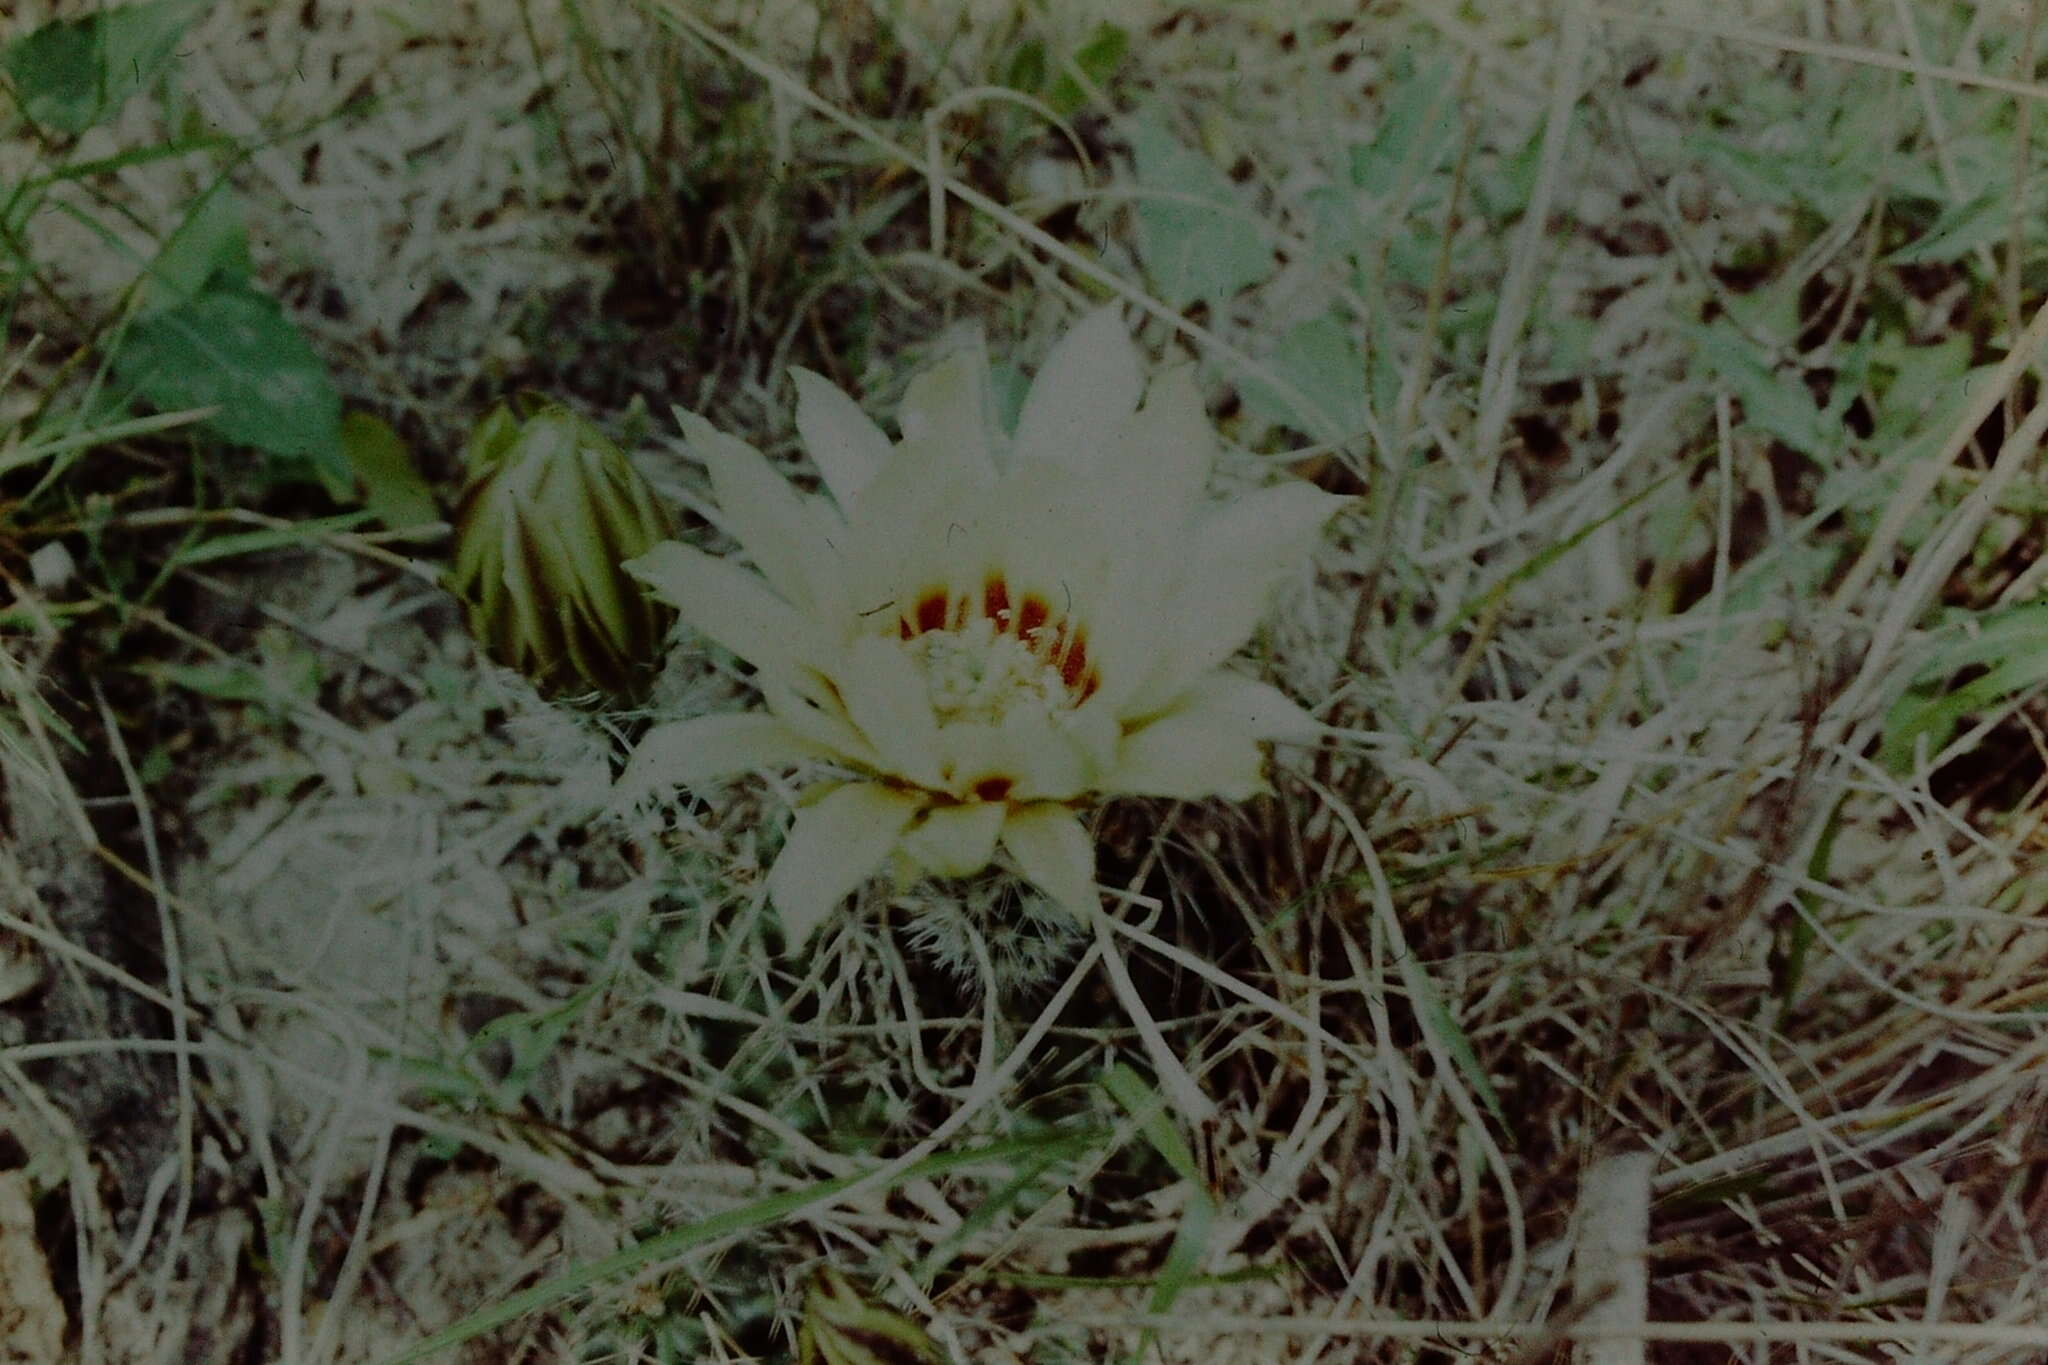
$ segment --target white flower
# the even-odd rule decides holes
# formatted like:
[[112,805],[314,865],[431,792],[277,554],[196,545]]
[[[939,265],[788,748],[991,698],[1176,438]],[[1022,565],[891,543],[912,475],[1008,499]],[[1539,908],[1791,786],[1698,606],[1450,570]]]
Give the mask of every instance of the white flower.
[[1276,585],[1298,568],[1342,499],[1291,481],[1218,505],[1205,498],[1214,441],[1189,368],[1169,370],[1144,387],[1138,358],[1113,307],[1093,313],[1056,346],[1027,395],[1012,439],[996,431],[982,350],[966,346],[912,380],[898,416],[903,438],[893,445],[850,399],[817,374],[797,369],[797,428],[831,496],[802,496],[754,448],[680,412],[693,453],[708,466],[722,519],[760,573],[670,540],[626,566],[703,633],[754,666],[767,709],[702,717],[655,727],[635,752],[620,784],[632,793],[823,759],[851,776],[806,793],[768,886],[792,943],[896,854],[935,876],[967,876],[1004,854],[1015,871],[1076,914],[1096,910],[1093,846],[1077,811],[1099,796],[1244,797],[1263,790],[1261,739],[1311,740],[1320,727],[1278,690],[1220,666],[1248,640]]

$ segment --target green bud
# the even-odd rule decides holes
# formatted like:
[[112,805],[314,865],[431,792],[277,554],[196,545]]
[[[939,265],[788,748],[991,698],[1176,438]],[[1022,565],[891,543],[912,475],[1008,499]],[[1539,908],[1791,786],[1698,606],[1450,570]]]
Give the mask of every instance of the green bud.
[[454,556],[444,585],[464,603],[469,630],[490,658],[525,675],[545,697],[572,697],[597,692],[628,703],[643,694],[675,615],[619,567],[674,534],[672,519],[622,451],[593,426],[560,405],[539,406],[523,421],[503,404],[478,423],[464,451],[466,482],[454,511]]
[[827,1267],[818,1274],[807,1293],[798,1341],[798,1365],[949,1365],[947,1357],[923,1330],[901,1315],[867,1302],[838,1272]]

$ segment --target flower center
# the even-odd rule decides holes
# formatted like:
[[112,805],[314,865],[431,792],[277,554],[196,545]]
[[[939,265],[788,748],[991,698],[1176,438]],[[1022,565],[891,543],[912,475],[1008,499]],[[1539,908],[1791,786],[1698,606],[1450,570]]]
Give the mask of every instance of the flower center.
[[956,721],[997,722],[1016,705],[1046,711],[1076,708],[1094,694],[1100,682],[1088,659],[1085,628],[1069,617],[1055,617],[1046,599],[1027,593],[1013,605],[1007,582],[1000,575],[989,578],[978,595],[954,594],[935,588],[920,594],[911,610],[898,617],[898,634],[921,667],[932,707],[941,723]]

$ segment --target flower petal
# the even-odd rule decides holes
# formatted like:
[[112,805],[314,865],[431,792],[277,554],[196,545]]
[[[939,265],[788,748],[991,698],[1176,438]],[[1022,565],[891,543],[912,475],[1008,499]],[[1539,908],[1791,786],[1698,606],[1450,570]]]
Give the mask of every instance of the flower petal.
[[923,677],[914,662],[893,637],[859,636],[850,641],[831,677],[851,719],[895,774],[930,788],[938,784],[940,750],[937,725]]
[[846,553],[848,593],[855,611],[886,623],[895,620],[883,608],[908,606],[903,599],[948,581],[947,569],[982,535],[975,525],[976,482],[981,476],[965,465],[934,467],[922,445],[907,443],[899,447],[869,485],[852,517]]
[[1056,344],[1040,369],[1020,412],[1014,448],[1017,460],[1085,461],[1105,444],[1116,427],[1136,408],[1143,385],[1140,361],[1122,322],[1119,306],[1112,304],[1092,312]]
[[843,512],[850,512],[866,486],[887,459],[891,446],[886,436],[848,396],[822,376],[799,366],[790,369],[798,394],[796,422],[801,439],[824,478],[829,490]]
[[831,514],[807,503],[762,453],[749,444],[718,430],[698,415],[679,408],[674,410],[692,452],[709,470],[721,520],[773,588],[788,601],[823,614],[836,614],[844,605],[844,575],[837,555],[825,539]]
[[798,811],[786,842],[768,878],[768,890],[780,916],[787,942],[793,948],[803,945],[830,911],[873,874],[920,809],[919,800],[873,783],[848,783],[837,788],[815,804]]
[[650,587],[655,595],[675,606],[686,622],[765,673],[787,670],[810,633],[804,616],[775,594],[759,575],[676,541],[664,541],[621,567]]
[[1304,481],[1293,480],[1244,495],[1198,523],[1192,533],[1192,563],[1176,592],[1175,628],[1167,635],[1169,648],[1147,694],[1160,700],[1180,690],[1188,681],[1232,656],[1252,635],[1276,588],[1308,560],[1328,519],[1351,499],[1324,493]]
[[1216,796],[1239,800],[1268,790],[1263,774],[1262,738],[1310,741],[1322,728],[1294,702],[1268,684],[1220,670],[1199,679],[1169,711],[1124,738],[1115,765],[1102,781],[1103,791],[1191,799]]
[[976,720],[953,720],[939,729],[938,742],[943,757],[940,767],[945,789],[963,799],[986,794],[986,784],[997,783],[1002,795],[1016,801],[1067,800],[1090,790],[1095,771],[1085,746],[1088,735],[1073,733],[1073,727],[1057,724],[1043,712],[1019,707],[996,723]]
[[787,767],[811,758],[830,757],[830,752],[798,735],[775,716],[761,712],[740,712],[708,715],[652,727],[643,737],[614,786],[615,794],[630,801],[669,787],[689,786],[724,776],[757,769]]
[[1013,808],[1004,824],[1000,840],[1022,876],[1071,913],[1084,918],[1099,910],[1100,902],[1094,883],[1095,852],[1091,839],[1077,815],[1059,804],[1047,802]]
[[1313,743],[1323,735],[1325,727],[1295,701],[1272,685],[1223,668],[1200,677],[1185,695],[1185,701],[1175,707],[1175,711],[1199,711],[1217,726],[1240,730],[1261,739],[1293,743]]
[[985,481],[995,474],[989,451],[992,422],[987,390],[990,382],[985,354],[979,345],[964,346],[917,375],[909,384],[898,416],[905,444],[918,446],[935,469],[957,464],[977,481]]
[[1003,826],[1007,808],[1003,802],[973,802],[931,808],[923,821],[911,827],[899,840],[901,849],[932,875],[944,877],[968,876],[986,867],[993,857],[999,831]]
[[1216,439],[1196,383],[1194,365],[1182,363],[1162,372],[1150,382],[1142,407],[1118,426],[1113,445],[1114,461],[1134,483],[1132,494],[1144,500],[1137,505],[1160,512],[1159,520],[1171,523],[1200,503],[1215,459]]
[[1101,676],[1100,694],[1116,707],[1145,684],[1159,661],[1174,655],[1161,637],[1176,630],[1171,608],[1179,601],[1181,570],[1199,536],[1192,524],[1203,514],[1205,490],[1217,444],[1190,365],[1179,365],[1155,377],[1146,393],[1144,407],[1121,423],[1098,465],[1072,475],[1090,477],[1095,486],[1088,503],[1099,512],[1095,538],[1114,548],[1099,600],[1091,604],[1096,660]]
[[846,715],[842,699],[833,696],[820,675],[809,669],[799,669],[786,679],[760,678],[756,680],[768,709],[801,738],[858,767],[877,772],[884,764],[872,745]]

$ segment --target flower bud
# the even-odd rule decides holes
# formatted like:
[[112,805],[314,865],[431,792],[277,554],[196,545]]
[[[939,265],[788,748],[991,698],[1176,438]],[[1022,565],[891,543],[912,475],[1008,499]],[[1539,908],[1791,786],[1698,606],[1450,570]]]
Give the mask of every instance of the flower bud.
[[923,1330],[901,1315],[867,1302],[838,1272],[827,1267],[818,1274],[807,1293],[798,1341],[798,1365],[948,1365],[947,1357]]
[[463,454],[467,479],[454,512],[454,556],[445,584],[464,604],[469,630],[490,659],[520,672],[550,699],[599,693],[628,703],[643,694],[675,615],[619,567],[674,534],[671,518],[623,452],[592,425],[562,406],[548,404],[521,420],[503,404],[478,423]]

